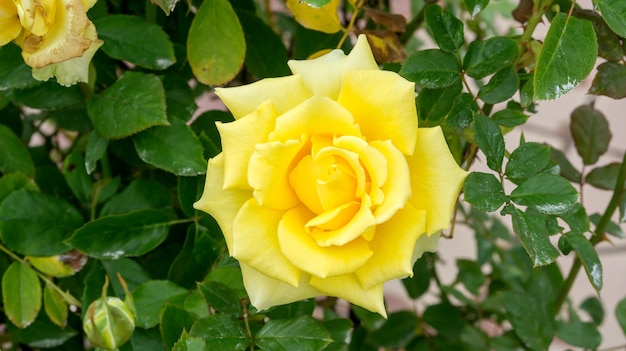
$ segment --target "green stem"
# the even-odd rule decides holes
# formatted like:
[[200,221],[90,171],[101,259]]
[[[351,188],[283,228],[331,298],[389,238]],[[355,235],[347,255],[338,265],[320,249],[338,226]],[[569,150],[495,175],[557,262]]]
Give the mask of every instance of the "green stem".
[[146,0],[145,3],[145,17],[147,21],[151,23],[155,23],[156,21],[157,14],[156,13],[156,6],[150,1],[152,0]]
[[519,43],[519,53],[518,60],[522,58],[523,54],[528,50],[530,50],[530,46],[529,42],[532,40],[532,36],[537,26],[542,20],[543,16],[547,10],[552,4],[553,0],[534,0],[533,12],[528,20],[525,28],[523,33],[520,38]]
[[360,9],[359,7],[356,7],[349,22],[348,26],[345,30],[344,28],[344,33],[338,44],[336,48],[339,50],[348,36],[353,30],[354,25],[358,16]]

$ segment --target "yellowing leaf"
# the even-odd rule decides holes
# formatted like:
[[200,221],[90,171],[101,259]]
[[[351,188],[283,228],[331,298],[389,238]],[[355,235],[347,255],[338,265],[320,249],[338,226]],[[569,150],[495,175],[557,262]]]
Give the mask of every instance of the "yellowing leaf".
[[321,7],[314,7],[298,0],[287,0],[287,6],[293,14],[296,20],[303,26],[309,29],[315,30],[327,33],[335,33],[342,29],[339,19],[338,12],[339,0],[331,0],[328,4]]

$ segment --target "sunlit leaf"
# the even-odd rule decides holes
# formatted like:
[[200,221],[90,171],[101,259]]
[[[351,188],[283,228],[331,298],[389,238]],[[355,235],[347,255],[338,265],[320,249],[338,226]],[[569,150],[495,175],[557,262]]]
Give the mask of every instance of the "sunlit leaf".
[[565,239],[576,252],[578,257],[582,262],[590,282],[598,294],[602,286],[603,282],[602,265],[594,247],[588,239],[583,235],[579,233],[569,233],[564,236]]
[[34,270],[25,264],[18,262],[13,262],[4,273],[2,279],[2,295],[5,314],[12,323],[21,328],[25,328],[34,321],[42,305],[42,291],[40,282]]
[[623,38],[626,37],[626,3],[622,1],[614,0],[594,0],[595,4],[600,10],[605,20],[611,29],[616,33]]
[[295,0],[287,0],[286,2],[287,6],[294,16],[297,22],[306,28],[331,34],[341,30],[341,26],[338,15],[339,0],[332,0],[328,1],[324,0],[319,0],[320,2],[327,2],[326,4],[319,6],[312,6],[305,1]]

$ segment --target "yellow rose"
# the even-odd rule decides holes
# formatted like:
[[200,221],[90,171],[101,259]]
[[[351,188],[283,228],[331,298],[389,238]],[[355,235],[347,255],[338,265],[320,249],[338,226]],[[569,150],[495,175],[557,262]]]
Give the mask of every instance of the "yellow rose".
[[259,310],[319,295],[335,296],[386,316],[383,298],[383,282],[411,275],[413,263],[426,251],[435,251],[440,231],[449,226],[454,206],[467,173],[458,167],[449,150],[440,128],[418,129],[413,84],[395,73],[379,70],[365,37],[361,35],[348,57],[338,50],[313,60],[288,62],[294,76],[266,79],[244,86],[215,90],[234,115],[237,121],[217,125],[222,140],[223,152],[209,161],[203,197],[193,206],[212,215],[223,231],[230,254],[240,262],[245,286],[252,304]]
[[95,27],[86,14],[86,10],[95,4],[95,0],[0,0],[0,46],[13,41],[22,48],[22,55],[26,63],[33,68],[33,75],[36,79],[45,80],[55,75],[62,85],[70,85],[79,81],[86,82],[88,77],[88,67],[92,57],[97,49],[102,45],[102,41],[98,40]]

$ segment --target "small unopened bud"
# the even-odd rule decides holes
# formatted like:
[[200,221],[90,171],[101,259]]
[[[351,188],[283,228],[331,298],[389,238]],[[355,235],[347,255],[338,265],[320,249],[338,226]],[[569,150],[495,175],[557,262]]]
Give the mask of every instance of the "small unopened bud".
[[124,281],[118,273],[118,277],[125,291],[126,295],[125,302],[116,297],[106,296],[108,285],[108,277],[105,277],[105,282],[103,289],[102,297],[91,303],[86,312],[83,319],[83,328],[88,339],[92,345],[105,350],[115,350],[130,339],[134,331],[136,315],[132,298]]

